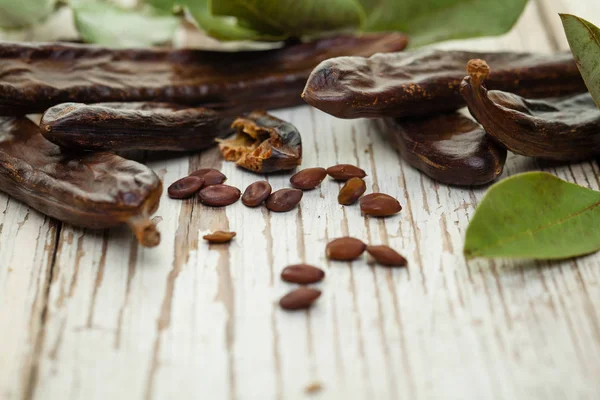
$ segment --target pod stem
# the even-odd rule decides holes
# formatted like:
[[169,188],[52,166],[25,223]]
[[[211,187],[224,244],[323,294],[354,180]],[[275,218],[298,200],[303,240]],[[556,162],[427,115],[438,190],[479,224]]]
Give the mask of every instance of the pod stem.
[[160,233],[157,229],[155,223],[150,219],[146,213],[141,214],[133,217],[127,221],[127,224],[133,232],[141,245],[145,247],[155,247],[160,243],[161,237]]

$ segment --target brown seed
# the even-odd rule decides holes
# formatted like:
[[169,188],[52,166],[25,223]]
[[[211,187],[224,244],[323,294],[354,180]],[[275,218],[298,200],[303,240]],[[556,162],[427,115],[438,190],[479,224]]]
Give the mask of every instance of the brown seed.
[[361,240],[350,237],[343,237],[341,238],[335,239],[328,243],[326,247],[326,254],[329,259],[343,261],[350,261],[359,257],[365,250],[367,246]]
[[202,168],[189,175],[200,177],[204,179],[204,187],[221,184],[227,180],[227,177],[219,171],[215,169],[209,168]]
[[360,200],[360,207],[363,214],[372,216],[381,217],[390,216],[397,213],[403,209],[396,199],[386,194],[380,193],[374,193],[364,196]]
[[305,190],[309,190],[313,189],[319,185],[323,181],[327,175],[327,171],[323,168],[317,167],[315,168],[308,168],[300,171],[295,174],[290,178],[290,182],[294,188]]
[[203,239],[206,240],[210,243],[225,243],[229,242],[236,236],[236,232],[216,231],[216,232],[208,234],[203,236]]
[[353,165],[347,164],[338,164],[327,169],[327,174],[336,180],[345,181],[355,177],[359,178],[363,178],[367,175],[365,171]]
[[288,266],[282,270],[281,277],[284,281],[301,284],[309,284],[318,282],[322,280],[325,276],[325,272],[319,268],[306,264],[297,264]]
[[281,189],[272,193],[268,198],[266,202],[266,207],[270,210],[276,212],[286,212],[292,210],[299,203],[303,196],[303,191],[296,189],[287,189]]
[[288,310],[293,310],[304,309],[310,307],[314,302],[321,294],[321,291],[313,288],[302,287],[297,289],[290,292],[281,298],[279,303],[282,308]]
[[249,207],[256,207],[260,205],[268,198],[271,193],[272,189],[270,184],[266,181],[257,181],[248,186],[243,194],[242,199],[243,204]]
[[366,185],[363,179],[357,177],[353,177],[348,180],[340,190],[338,197],[339,204],[346,205],[352,205],[363,195],[366,190]]
[[388,266],[407,266],[407,261],[404,257],[388,246],[384,245],[380,245],[374,246],[369,245],[366,249],[369,254],[374,258],[377,263]]
[[199,198],[202,203],[209,206],[220,207],[229,205],[234,203],[240,198],[241,194],[240,190],[234,187],[221,184],[217,184],[219,185],[215,185],[203,188],[199,193]]
[[188,176],[178,180],[169,186],[168,191],[168,197],[175,199],[182,199],[190,197],[201,189],[204,183],[203,179],[196,176]]

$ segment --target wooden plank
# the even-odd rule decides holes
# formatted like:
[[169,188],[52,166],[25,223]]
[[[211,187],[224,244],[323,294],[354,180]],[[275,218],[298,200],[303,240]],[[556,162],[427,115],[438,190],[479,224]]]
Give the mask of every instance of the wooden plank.
[[[306,106],[274,113],[295,123],[304,135],[304,167],[326,166],[341,162],[355,163],[368,171],[368,190],[386,192],[398,197],[405,209],[399,215],[385,220],[364,219],[356,206],[340,207],[335,201],[340,184],[329,181],[305,196],[298,210],[285,214],[271,214],[261,209],[249,210],[239,203],[223,210],[206,208],[193,200],[181,202],[163,198],[160,209],[163,242],[158,249],[140,249],[125,229],[96,233],[65,226],[59,235],[42,336],[38,336],[39,327],[23,330],[41,339],[28,364],[37,366],[33,378],[29,367],[29,392],[20,385],[9,386],[13,397],[48,399],[82,398],[160,399],[164,398],[303,399],[306,385],[320,381],[324,389],[310,398],[334,399],[371,398],[383,399],[416,398],[497,398],[599,398],[600,338],[597,309],[600,302],[598,255],[564,263],[464,262],[461,252],[465,227],[485,189],[468,190],[440,185],[409,167],[395,155],[370,122],[338,120]],[[406,271],[369,267],[363,260],[351,263],[329,263],[324,257],[324,246],[331,238],[349,234],[373,243],[386,243],[405,252],[411,265]],[[279,297],[294,286],[281,282],[278,275],[283,266],[301,261],[323,266],[327,273],[321,300],[310,312],[284,313],[275,305]],[[546,37],[538,3],[531,2],[514,32],[502,37],[442,44],[443,48],[553,51],[553,42]],[[261,177],[238,170],[230,163],[221,164],[215,150],[191,158],[157,155],[147,161],[169,183],[201,166],[221,167],[233,185],[242,188]],[[567,167],[543,168],[563,178],[598,190],[598,166],[592,162]],[[229,229],[239,232],[231,246],[209,246],[201,240],[203,231]],[[512,156],[503,176],[542,167],[530,159]],[[268,177],[274,188],[288,186],[286,174]],[[11,211],[3,217],[21,221],[19,214]],[[17,352],[29,348],[13,339]],[[44,248],[20,241],[23,249]],[[25,303],[22,297],[14,296],[16,305]],[[43,268],[33,273],[43,276]]]

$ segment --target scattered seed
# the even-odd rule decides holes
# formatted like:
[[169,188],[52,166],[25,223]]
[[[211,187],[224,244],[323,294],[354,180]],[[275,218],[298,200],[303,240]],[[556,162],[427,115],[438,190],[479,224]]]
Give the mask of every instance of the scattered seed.
[[319,392],[323,389],[323,385],[320,382],[316,381],[311,383],[305,387],[305,392],[308,394],[313,394]]
[[367,175],[365,171],[360,168],[353,165],[347,164],[338,164],[327,169],[327,174],[336,180],[345,181],[355,177],[358,178],[363,178]]
[[243,204],[249,207],[256,207],[260,205],[268,198],[271,193],[272,189],[270,184],[266,181],[257,181],[248,186],[244,192],[242,199]]
[[196,176],[187,176],[176,181],[168,187],[168,197],[175,199],[182,199],[190,197],[201,189],[204,183],[204,179]]
[[350,237],[341,237],[333,240],[326,245],[326,254],[329,259],[341,261],[350,261],[360,257],[367,247],[365,243],[358,239]]
[[241,194],[240,190],[234,187],[221,184],[220,184],[202,188],[199,193],[199,198],[202,203],[209,206],[220,207],[226,206],[235,203],[240,198]]
[[321,291],[313,288],[302,287],[297,289],[290,292],[281,298],[279,303],[282,308],[288,310],[292,310],[305,309],[310,307],[314,302],[321,295]]
[[383,193],[374,193],[364,196],[360,200],[360,207],[363,214],[372,216],[381,217],[390,216],[397,213],[402,210],[400,203],[395,198]]
[[373,246],[369,245],[365,250],[374,258],[377,263],[387,266],[396,266],[400,267],[407,266],[407,261],[404,257],[394,250],[388,246],[384,245],[379,245]]
[[204,179],[204,187],[221,184],[227,180],[227,177],[219,171],[215,169],[211,168],[202,168],[189,175],[200,177]]
[[295,174],[290,178],[290,182],[293,187],[298,189],[305,190],[310,190],[315,188],[324,180],[327,175],[327,171],[323,168],[317,167],[315,168],[308,168],[300,171]]
[[281,189],[272,193],[268,198],[266,202],[266,207],[270,210],[276,212],[286,212],[291,210],[298,205],[303,196],[303,191],[296,189],[287,189]]
[[363,195],[366,190],[366,185],[363,179],[357,177],[353,177],[348,180],[340,190],[338,197],[338,203],[344,205],[351,205],[355,203]]
[[202,238],[210,243],[225,243],[229,242],[236,236],[236,232],[216,231],[216,232],[202,236],[204,237]]
[[321,281],[325,277],[325,273],[322,269],[306,264],[297,264],[288,266],[282,270],[281,277],[284,281],[301,284],[308,284],[315,283]]

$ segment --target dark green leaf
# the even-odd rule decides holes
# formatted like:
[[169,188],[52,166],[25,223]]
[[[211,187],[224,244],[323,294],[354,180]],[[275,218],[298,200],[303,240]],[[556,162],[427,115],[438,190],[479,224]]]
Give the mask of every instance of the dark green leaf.
[[367,13],[366,31],[385,31],[396,30],[409,34],[411,39],[410,46],[418,46],[450,39],[458,39],[491,35],[499,35],[509,31],[523,11],[528,0],[357,0],[364,6]]
[[0,0],[0,28],[14,29],[27,27],[45,18],[54,10],[55,0],[23,0],[17,2],[13,0]]
[[155,44],[162,44],[170,42],[179,23],[178,17],[166,15],[158,15],[149,10],[134,10],[121,8],[106,2],[85,2],[76,2],[72,4],[76,26],[83,40],[89,42],[112,47],[132,47],[147,46]]
[[464,251],[466,258],[484,257],[491,258],[496,257],[542,259],[560,259],[587,254],[600,250],[600,193],[562,180],[550,174],[541,172],[533,172],[516,175],[491,186],[476,211],[467,229]]
[[597,105],[600,107],[600,29],[591,23],[583,19],[573,15],[565,14],[560,14],[569,44],[580,71],[589,90]]

